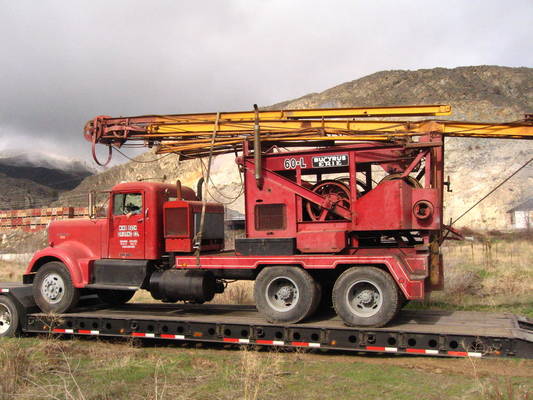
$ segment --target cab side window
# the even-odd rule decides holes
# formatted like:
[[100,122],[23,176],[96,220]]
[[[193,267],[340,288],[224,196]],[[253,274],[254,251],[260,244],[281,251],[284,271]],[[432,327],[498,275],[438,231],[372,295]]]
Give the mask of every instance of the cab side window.
[[140,214],[142,210],[142,193],[120,193],[114,195],[113,210],[113,215],[123,215],[132,214],[130,215]]

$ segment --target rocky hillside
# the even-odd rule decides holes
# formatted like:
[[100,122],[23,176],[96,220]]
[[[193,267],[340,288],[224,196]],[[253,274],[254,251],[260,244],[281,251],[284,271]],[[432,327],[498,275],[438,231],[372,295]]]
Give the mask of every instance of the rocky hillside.
[[401,70],[383,71],[349,82],[344,83],[319,93],[310,94],[297,99],[275,104],[271,108],[297,108],[338,107],[419,104],[452,104],[454,113],[449,119],[483,121],[509,121],[523,118],[525,112],[531,112],[533,105],[533,68],[516,68],[492,66],[474,66],[451,69],[439,68],[410,71]]
[[[339,107],[443,103],[453,105],[452,119],[494,122],[512,121],[522,119],[525,113],[533,113],[533,69],[489,66],[476,66],[451,69],[438,68],[413,71],[383,71],[349,82],[344,83],[320,93],[315,93],[274,105],[268,108],[300,108]],[[471,139],[452,138],[446,140],[446,175],[450,175],[453,193],[446,193],[445,208],[445,219],[456,217],[533,155],[533,143],[515,140]],[[161,158],[150,152],[132,162],[112,168],[101,174],[85,179],[77,189],[62,196],[62,202],[71,204],[94,187],[105,189],[122,180],[145,179],[172,182],[179,178],[185,184],[193,187],[201,174],[201,165],[199,160],[181,162],[173,155]],[[462,220],[459,226],[469,226],[478,229],[504,229],[509,227],[509,216],[505,211],[533,196],[533,167],[531,166],[521,172]],[[241,186],[238,172],[230,154],[214,160],[213,180],[221,194],[212,191],[212,198],[228,202],[239,193]],[[228,206],[242,212],[244,203],[240,199]]]
[[52,201],[57,198],[58,192],[51,188],[37,183],[27,179],[13,178],[0,172],[0,187],[10,189],[8,190],[0,190],[0,209],[21,209],[38,207],[42,205],[47,205]]

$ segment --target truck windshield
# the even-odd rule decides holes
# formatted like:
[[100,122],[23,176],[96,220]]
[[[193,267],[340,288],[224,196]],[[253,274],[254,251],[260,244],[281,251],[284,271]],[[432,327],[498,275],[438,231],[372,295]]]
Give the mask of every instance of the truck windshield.
[[141,213],[142,205],[142,193],[120,193],[114,195],[114,200],[113,215],[139,214]]

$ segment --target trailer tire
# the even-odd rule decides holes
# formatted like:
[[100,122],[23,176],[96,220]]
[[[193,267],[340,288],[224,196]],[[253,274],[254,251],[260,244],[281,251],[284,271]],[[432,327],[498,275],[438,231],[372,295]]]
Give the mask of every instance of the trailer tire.
[[127,303],[133,297],[136,292],[135,290],[117,290],[101,289],[97,289],[96,292],[99,299],[103,302],[109,305],[121,305]]
[[81,291],[73,286],[69,271],[63,263],[57,261],[53,261],[45,264],[38,270],[32,287],[34,299],[39,308],[44,312],[61,313],[66,312],[75,307],[78,302]]
[[320,287],[310,274],[306,271],[298,267],[288,266],[280,266],[278,267],[266,267],[260,272],[255,281],[254,290],[254,296],[257,309],[265,318],[269,323],[296,323],[312,315],[316,310],[319,304],[321,295]]
[[347,326],[382,327],[395,317],[401,307],[401,300],[398,287],[390,274],[378,268],[372,267],[353,267],[342,273],[335,283],[333,290],[333,304],[336,311]]
[[5,296],[0,296],[0,337],[12,337],[17,335],[20,331],[20,314],[18,309],[15,303],[9,297]]

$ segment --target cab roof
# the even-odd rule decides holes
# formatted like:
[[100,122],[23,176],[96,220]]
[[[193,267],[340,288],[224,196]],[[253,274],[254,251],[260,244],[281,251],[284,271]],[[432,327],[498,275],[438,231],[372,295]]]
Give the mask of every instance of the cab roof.
[[170,191],[172,193],[176,193],[176,185],[167,183],[155,182],[148,182],[141,181],[137,182],[126,182],[115,185],[112,189],[113,192],[124,191],[132,191],[141,190],[147,192],[162,192],[166,190]]

